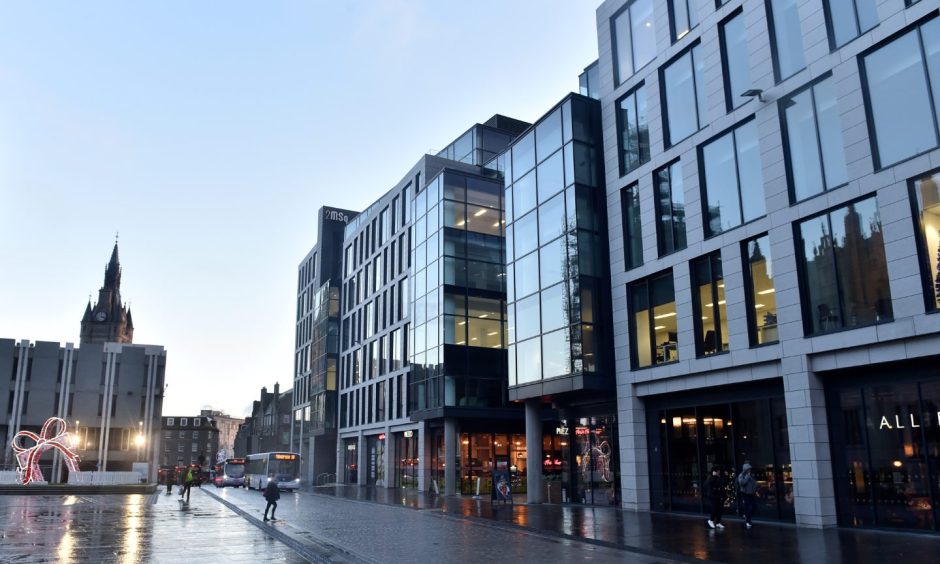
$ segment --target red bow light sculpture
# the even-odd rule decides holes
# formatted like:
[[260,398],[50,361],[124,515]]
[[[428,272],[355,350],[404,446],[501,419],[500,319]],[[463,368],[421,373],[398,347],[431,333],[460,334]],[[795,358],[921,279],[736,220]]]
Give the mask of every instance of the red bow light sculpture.
[[[66,421],[57,417],[50,417],[44,424],[39,435],[29,431],[19,431],[14,437],[11,445],[17,459],[23,485],[27,485],[33,481],[43,481],[44,479],[38,464],[40,458],[47,450],[54,449],[62,453],[70,472],[78,472],[79,456],[69,448],[66,442],[69,435]],[[23,438],[31,439],[35,444],[29,448],[23,445]]]

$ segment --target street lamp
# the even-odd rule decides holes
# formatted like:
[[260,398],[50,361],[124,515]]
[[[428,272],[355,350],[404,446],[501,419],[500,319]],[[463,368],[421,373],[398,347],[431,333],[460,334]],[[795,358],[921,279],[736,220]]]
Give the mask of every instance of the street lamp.
[[75,431],[72,433],[70,433],[69,439],[72,449],[80,449],[82,445],[81,444],[80,425],[80,421],[76,419],[75,424]]
[[142,420],[139,424],[139,431],[135,439],[135,443],[137,448],[137,460],[140,461],[140,450],[144,443],[144,436],[142,432],[142,427],[143,423]]

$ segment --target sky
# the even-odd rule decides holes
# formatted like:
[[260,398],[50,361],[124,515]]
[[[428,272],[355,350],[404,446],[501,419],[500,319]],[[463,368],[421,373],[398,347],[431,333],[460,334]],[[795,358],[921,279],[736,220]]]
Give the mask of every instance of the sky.
[[478,0],[471,2],[417,0],[76,2],[5,2],[0,7],[0,338],[79,343],[80,321],[90,294],[95,300],[118,232],[124,301],[133,311],[135,343],[163,345],[167,350],[165,414],[189,415],[209,406],[237,416],[247,415],[262,386],[292,387],[297,266],[315,242],[316,212],[323,205],[362,210],[394,185],[423,154],[441,149],[469,127],[499,113],[532,122],[578,85],[576,76],[597,57],[595,11],[601,0]]

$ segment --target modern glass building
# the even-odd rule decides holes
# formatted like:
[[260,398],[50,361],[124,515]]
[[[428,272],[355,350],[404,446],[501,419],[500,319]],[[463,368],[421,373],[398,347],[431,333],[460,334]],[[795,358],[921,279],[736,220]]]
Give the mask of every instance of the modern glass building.
[[629,509],[705,513],[702,484],[713,468],[735,474],[746,461],[755,468],[762,497],[757,517],[815,527],[878,527],[940,532],[940,416],[940,316],[938,164],[940,155],[937,49],[940,1],[871,0],[607,0],[597,10],[599,92],[603,126],[617,392],[622,506]]
[[619,498],[617,456],[617,414],[613,369],[610,294],[606,244],[607,229],[599,101],[573,93],[562,100],[516,140],[501,159],[505,173],[509,380],[509,400],[526,401],[527,466],[542,471],[527,473],[529,501],[553,500],[616,505]]
[[458,485],[466,492],[484,467],[490,473],[497,453],[483,450],[458,458],[458,435],[464,445],[471,445],[470,433],[505,433],[503,422],[514,420],[521,430],[521,410],[506,407],[505,278],[503,255],[502,181],[497,172],[479,165],[499,152],[528,124],[497,115],[483,124],[476,124],[436,156],[427,155],[392,189],[345,229],[340,386],[338,479],[348,483],[456,492]]
[[298,284],[296,309],[295,358],[292,416],[290,439],[291,451],[301,453],[301,475],[308,484],[328,480],[336,467],[336,435],[340,316],[339,308],[342,267],[342,245],[345,226],[356,217],[358,212],[322,206],[317,215],[317,243],[298,265]]

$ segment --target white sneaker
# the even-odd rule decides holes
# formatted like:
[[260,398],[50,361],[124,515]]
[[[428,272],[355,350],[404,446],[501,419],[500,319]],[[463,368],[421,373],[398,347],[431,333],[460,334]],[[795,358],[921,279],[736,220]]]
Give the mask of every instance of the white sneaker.
[[707,523],[709,527],[709,528],[714,529],[716,528],[716,526],[714,522],[710,519],[706,521],[708,522]]
[[716,527],[719,529],[723,529],[726,527],[721,523],[716,523]]
[[752,524],[750,523],[746,523],[746,528],[748,529],[752,528]]

